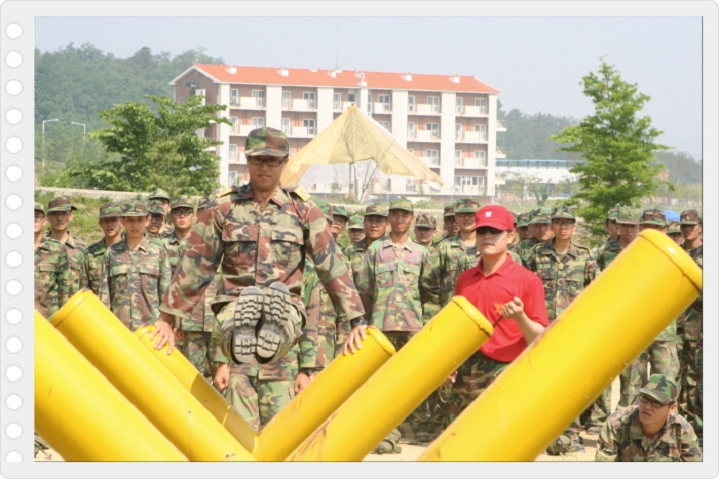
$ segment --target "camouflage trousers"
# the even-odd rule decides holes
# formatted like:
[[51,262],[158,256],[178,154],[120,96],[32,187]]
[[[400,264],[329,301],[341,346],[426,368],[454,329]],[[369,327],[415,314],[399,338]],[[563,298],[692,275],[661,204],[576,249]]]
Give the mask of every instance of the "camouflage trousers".
[[451,424],[461,412],[487,389],[491,384],[509,364],[497,361],[490,358],[478,351],[471,356],[459,367],[456,381],[452,387],[446,410],[447,416],[445,420],[446,424]]
[[294,398],[294,380],[264,380],[257,377],[234,372],[231,369],[229,386],[225,393],[225,397],[239,413],[258,433],[280,411]]
[[676,350],[676,345],[674,341],[654,341],[649,348],[640,354],[620,375],[620,399],[617,407],[624,407],[636,404],[639,394],[639,390],[647,382],[649,373],[647,368],[651,364],[651,374],[664,374],[674,379],[679,376],[679,362]]
[[181,352],[198,371],[202,374],[204,378],[211,382],[212,380],[212,374],[210,366],[211,358],[211,333],[198,331],[184,331],[184,341],[181,348]]
[[611,411],[611,397],[612,385],[610,384],[601,394],[580,416],[580,423],[588,428],[593,426],[600,427],[606,422]]
[[319,332],[318,334],[319,338],[317,348],[317,366],[327,367],[334,358],[342,354],[343,344],[349,335],[351,327],[349,321],[345,321],[337,323],[334,321],[328,321],[323,318],[320,321]]
[[678,402],[679,413],[689,421],[698,437],[703,437],[702,428],[701,412],[703,400],[701,393],[703,389],[703,312],[690,307],[686,312],[682,322],[677,324],[677,335],[681,340],[682,345],[680,359],[681,369],[681,375],[679,379],[680,391]]

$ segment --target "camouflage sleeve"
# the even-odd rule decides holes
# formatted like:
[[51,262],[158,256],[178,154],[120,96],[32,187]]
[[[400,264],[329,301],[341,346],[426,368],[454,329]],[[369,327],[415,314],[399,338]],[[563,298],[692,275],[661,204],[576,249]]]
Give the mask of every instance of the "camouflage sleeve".
[[604,424],[600,433],[597,443],[597,448],[595,458],[596,462],[619,462],[619,448],[616,438],[616,434],[611,415]]
[[603,271],[606,267],[604,263],[603,255],[604,249],[604,244],[600,244],[591,250],[596,262],[597,269],[596,274],[597,275]]
[[698,444],[698,439],[691,425],[685,420],[678,424],[677,424],[675,429],[678,429],[677,436],[677,441],[680,445],[680,458],[682,462],[702,462],[702,451]]
[[352,282],[350,274],[342,257],[339,253],[339,248],[327,226],[327,220],[318,207],[313,202],[307,201],[308,207],[305,226],[307,233],[305,240],[305,246],[313,260],[318,278],[324,284],[338,314],[338,321],[346,321],[363,316],[364,310],[355,286]]
[[585,263],[585,279],[584,281],[585,287],[592,283],[596,279],[598,272],[598,268],[596,260],[594,255],[590,252],[589,257]]
[[419,280],[420,284],[420,299],[422,304],[423,312],[422,320],[423,324],[427,324],[441,309],[440,302],[440,285],[438,281],[438,269],[436,262],[435,252],[427,253],[423,262]]
[[364,307],[366,321],[370,324],[372,324],[372,319],[374,300],[374,273],[375,267],[371,254],[374,248],[370,247],[366,251],[357,275],[356,287]]
[[224,217],[223,210],[228,210],[232,207],[229,201],[219,203],[214,199],[198,219],[188,239],[184,251],[161,304],[160,311],[185,319],[189,319],[196,303],[202,299],[206,288],[213,279],[224,253],[224,245],[222,238],[224,223]]
[[303,284],[302,299],[306,312],[306,322],[303,328],[299,343],[298,368],[313,368],[327,365],[317,365],[317,350],[319,339],[318,333],[320,317],[320,298],[319,289],[317,285],[318,280],[310,261],[309,259],[303,274]]
[[109,308],[111,308],[110,287],[108,270],[109,266],[109,254],[110,250],[108,249],[106,252],[102,261],[100,277],[99,297],[102,302]]
[[521,262],[521,258],[519,264],[521,264],[527,269],[531,271],[536,274],[537,273],[536,250],[536,244],[528,251],[525,257],[527,263]]
[[57,299],[58,309],[64,305],[69,300],[72,295],[71,287],[72,281],[72,273],[70,267],[69,258],[65,251],[63,250],[60,261],[60,270],[58,274],[58,297]]
[[167,293],[172,277],[170,264],[167,249],[164,248],[160,250],[160,257],[159,261],[160,267],[160,277],[158,287],[159,285],[158,291],[160,303],[162,303],[163,299]]

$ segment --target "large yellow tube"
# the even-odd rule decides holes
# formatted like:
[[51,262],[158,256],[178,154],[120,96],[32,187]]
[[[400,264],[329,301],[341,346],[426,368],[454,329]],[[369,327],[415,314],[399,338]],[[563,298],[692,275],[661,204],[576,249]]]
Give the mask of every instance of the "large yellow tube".
[[94,367],[58,332],[35,310],[34,324],[35,330],[35,429],[66,461],[187,461],[186,457],[143,416],[141,412],[116,390],[100,372]]
[[176,348],[171,355],[167,355],[167,345],[161,350],[154,349],[154,340],[150,339],[155,329],[154,324],[140,329],[134,332],[144,347],[170,371],[191,394],[204,406],[247,451],[251,451],[255,446],[257,436],[253,428],[224,398],[215,388],[210,385],[198,371]]
[[308,387],[297,396],[264,427],[258,438],[253,454],[257,461],[282,461],[293,451],[382,366],[395,352],[395,348],[378,329],[370,327],[366,329],[368,337],[362,344],[362,348],[354,354],[342,355],[334,359],[326,369],[316,376]]
[[481,346],[492,333],[493,328],[483,315],[463,297],[456,297],[441,311],[337,410],[286,459],[293,461],[360,461],[395,427],[399,425],[430,393],[440,386],[455,369]]
[[95,366],[101,371],[114,386],[150,420],[161,433],[171,441],[192,461],[254,461],[253,457],[232,436],[152,354],[143,347],[137,339],[91,291],[85,290],[77,293],[58,311],[51,318],[51,323]]
[[419,460],[442,461],[532,461],[593,401],[632,360],[640,354],[667,325],[689,306],[703,288],[701,271],[686,253],[667,236],[653,230],[645,230],[553,324],[550,328],[504,371],[486,391],[470,405],[440,437],[420,456]]

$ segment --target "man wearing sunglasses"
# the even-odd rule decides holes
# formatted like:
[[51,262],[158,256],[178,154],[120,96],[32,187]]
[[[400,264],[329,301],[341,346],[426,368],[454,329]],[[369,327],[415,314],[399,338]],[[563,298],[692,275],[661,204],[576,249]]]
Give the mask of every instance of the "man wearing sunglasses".
[[[250,178],[249,183],[225,188],[211,200],[193,228],[160,310],[155,347],[159,349],[169,342],[168,353],[174,348],[173,325],[189,316],[220,268],[223,280],[212,308],[217,314],[212,337],[217,346],[214,360],[223,363],[214,375],[218,388],[242,392],[233,403],[245,419],[258,429],[282,406],[291,400],[297,364],[276,364],[295,354],[289,354],[299,339],[307,315],[300,297],[305,254],[312,257],[319,280],[324,284],[342,322],[364,316],[362,304],[327,224],[326,218],[304,189],[298,186],[281,187],[280,178],[289,158],[289,143],[285,134],[275,128],[263,127],[251,131],[247,137],[245,151]],[[273,404],[267,404],[261,399],[272,394]],[[261,370],[260,364],[274,364]]]
[[685,418],[676,412],[677,404],[678,385],[674,380],[662,374],[654,374],[649,379],[646,385],[639,390],[640,395],[638,404],[618,409],[609,416],[600,433],[595,459],[599,462],[679,462],[702,461],[702,452],[698,444],[695,432]]
[[468,358],[459,368],[448,404],[448,420],[452,421],[493,382],[500,373],[533,341],[543,332],[545,327],[549,325],[542,282],[537,276],[511,259],[507,249],[514,236],[514,217],[507,209],[499,205],[486,205],[476,212],[476,243],[481,256],[478,265],[462,273],[457,280],[456,294],[463,296],[479,310],[494,326],[494,333],[477,352]]

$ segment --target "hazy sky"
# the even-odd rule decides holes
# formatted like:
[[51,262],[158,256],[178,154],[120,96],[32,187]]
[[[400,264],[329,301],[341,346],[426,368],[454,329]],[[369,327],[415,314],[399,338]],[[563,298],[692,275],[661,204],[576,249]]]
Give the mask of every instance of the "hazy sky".
[[696,159],[702,159],[702,17],[610,17],[252,17],[221,17],[36,17],[34,45],[42,51],[54,51],[71,43],[77,46],[87,42],[118,57],[127,57],[146,45],[155,53],[166,51],[175,54],[199,47],[207,54],[235,65],[330,69],[336,65],[345,70],[356,70],[471,75],[501,91],[499,98],[505,110],[516,108],[530,114],[543,113],[580,118],[593,112],[591,100],[582,95],[581,77],[598,70],[602,56],[617,68],[625,81],[638,84],[639,91],[652,97],[642,112],[652,117],[654,127],[665,133],[657,141],[688,153]]

